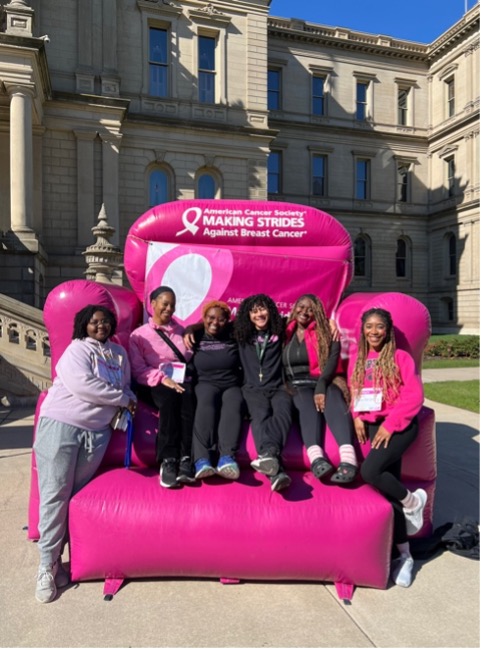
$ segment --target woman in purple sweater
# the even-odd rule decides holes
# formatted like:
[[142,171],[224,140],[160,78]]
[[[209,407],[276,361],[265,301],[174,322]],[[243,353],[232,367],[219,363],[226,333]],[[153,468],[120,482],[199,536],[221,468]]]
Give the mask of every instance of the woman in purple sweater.
[[67,517],[70,498],[90,481],[100,464],[111,436],[111,422],[121,406],[134,414],[137,400],[130,388],[130,368],[126,350],[109,340],[116,332],[116,316],[104,306],[88,305],[75,315],[73,339],[57,363],[54,382],[41,406],[34,445],[38,476],[40,504],[39,515],[39,540],[40,564],[37,578],[36,599],[45,604],[55,599],[57,588],[68,585],[69,578],[62,566],[61,555],[67,532]]
[[409,353],[396,348],[393,324],[390,312],[380,308],[373,308],[363,313],[361,331],[357,355],[350,359],[348,375],[352,397],[352,412],[357,438],[362,445],[368,438],[371,442],[371,449],[361,467],[361,474],[364,480],[375,487],[392,503],[394,510],[394,538],[399,554],[392,568],[392,579],[398,586],[409,587],[412,581],[413,562],[407,536],[416,534],[423,526],[423,512],[427,499],[427,493],[420,488],[411,493],[400,481],[402,456],[415,439],[418,431],[418,415],[424,400],[422,383],[413,359]]

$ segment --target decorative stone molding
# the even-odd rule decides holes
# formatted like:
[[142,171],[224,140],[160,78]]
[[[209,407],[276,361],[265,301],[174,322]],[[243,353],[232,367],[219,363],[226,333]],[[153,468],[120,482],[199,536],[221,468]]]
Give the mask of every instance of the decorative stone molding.
[[3,11],[5,15],[6,22],[5,29],[5,33],[11,35],[27,37],[32,37],[33,33],[34,14],[34,10],[28,6],[27,2],[23,0],[13,0],[8,4],[3,6]]

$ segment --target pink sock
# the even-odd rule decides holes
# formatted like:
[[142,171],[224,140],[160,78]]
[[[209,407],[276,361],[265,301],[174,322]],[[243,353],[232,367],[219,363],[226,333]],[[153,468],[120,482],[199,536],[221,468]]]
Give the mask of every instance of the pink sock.
[[413,510],[419,503],[417,496],[413,493],[409,491],[408,491],[407,495],[401,502],[402,506],[406,509],[409,510]]
[[340,446],[339,450],[340,456],[340,462],[348,463],[356,467],[358,466],[356,455],[353,445],[349,444],[345,444]]
[[311,464],[314,460],[318,458],[323,458],[324,456],[323,451],[321,447],[317,445],[313,445],[307,448],[307,454]]

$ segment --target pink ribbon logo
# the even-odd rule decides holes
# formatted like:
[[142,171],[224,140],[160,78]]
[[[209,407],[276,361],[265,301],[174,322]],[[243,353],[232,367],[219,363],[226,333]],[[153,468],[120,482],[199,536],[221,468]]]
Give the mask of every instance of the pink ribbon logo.
[[[196,225],[202,216],[202,210],[198,207],[191,207],[184,211],[181,217],[184,229],[177,232],[175,237],[177,237],[187,232],[189,232],[194,235],[196,234],[200,227]],[[189,217],[190,213],[194,213],[194,218],[190,222]]]

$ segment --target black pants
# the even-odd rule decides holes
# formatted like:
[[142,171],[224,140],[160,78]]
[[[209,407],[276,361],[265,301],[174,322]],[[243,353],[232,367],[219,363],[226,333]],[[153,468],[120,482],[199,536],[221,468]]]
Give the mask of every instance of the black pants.
[[330,384],[326,391],[324,413],[317,411],[314,400],[314,388],[306,387],[294,388],[293,403],[299,415],[300,430],[303,442],[306,448],[315,445],[323,447],[325,428],[328,425],[338,445],[353,444],[354,432],[353,419],[341,391],[336,385]]
[[161,384],[151,388],[151,396],[154,403],[159,409],[159,429],[156,441],[156,458],[158,463],[167,458],[179,459],[185,456],[191,456],[192,448],[192,438],[195,404],[194,392],[190,383],[184,383],[185,393],[180,393]]
[[291,397],[283,387],[275,389],[255,389],[244,386],[243,391],[251,420],[251,429],[258,454],[268,453],[276,455],[280,454],[285,444],[292,420],[291,415]]
[[200,382],[195,386],[196,402],[193,436],[193,457],[195,461],[201,458],[211,459],[211,452],[218,450],[220,456],[229,455],[234,456],[238,449],[243,413],[243,396],[240,386],[221,388],[207,382]]
[[[410,424],[405,430],[393,433],[388,444],[387,448],[381,447],[371,450],[361,466],[361,475],[365,482],[375,487],[391,502],[394,509],[394,543],[399,544],[407,541],[406,525],[401,502],[408,494],[408,489],[400,482],[402,460],[402,456],[415,439],[418,432],[418,419],[414,418]],[[370,441],[372,441],[379,427],[383,422],[373,424],[366,424]]]

